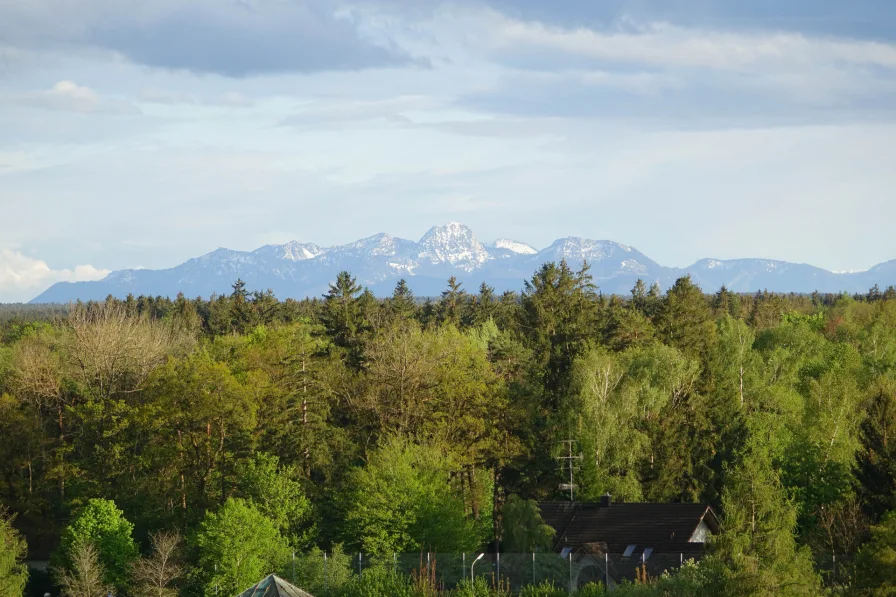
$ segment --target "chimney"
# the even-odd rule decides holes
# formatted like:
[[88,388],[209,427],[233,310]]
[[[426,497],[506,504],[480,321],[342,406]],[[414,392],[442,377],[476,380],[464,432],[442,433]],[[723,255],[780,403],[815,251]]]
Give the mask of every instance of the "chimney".
[[608,491],[605,495],[601,496],[600,501],[600,506],[604,508],[608,508],[610,507],[612,502],[611,497],[611,496]]

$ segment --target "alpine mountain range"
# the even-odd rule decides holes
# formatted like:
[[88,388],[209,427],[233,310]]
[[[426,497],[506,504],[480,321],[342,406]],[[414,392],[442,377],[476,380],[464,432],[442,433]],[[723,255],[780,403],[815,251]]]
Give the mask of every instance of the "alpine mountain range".
[[814,266],[766,259],[701,260],[686,268],[664,267],[637,250],[617,242],[571,237],[560,239],[540,251],[523,242],[501,239],[491,243],[480,243],[470,228],[458,222],[432,228],[417,243],[382,233],[345,245],[327,247],[293,241],[283,245],[267,245],[249,253],[222,248],[167,270],[132,269],[113,271],[100,281],[56,283],[30,302],[35,303],[62,303],[105,299],[109,294],[120,299],[132,295],[207,297],[229,293],[235,280],[242,279],[250,290],[272,290],[279,299],[323,296],[339,271],[348,271],[377,296],[390,295],[397,281],[404,278],[417,296],[439,296],[450,276],[456,276],[471,293],[484,281],[499,292],[519,289],[543,263],[565,260],[576,270],[587,260],[595,283],[603,293],[627,295],[639,279],[668,288],[677,278],[688,275],[707,292],[714,292],[724,285],[731,291],[742,292],[865,292],[876,284],[883,288],[896,283],[896,259],[860,273],[835,273]]

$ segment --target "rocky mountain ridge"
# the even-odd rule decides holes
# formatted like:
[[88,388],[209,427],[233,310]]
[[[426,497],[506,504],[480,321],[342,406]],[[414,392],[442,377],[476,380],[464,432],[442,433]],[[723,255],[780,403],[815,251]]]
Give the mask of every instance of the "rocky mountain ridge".
[[389,295],[398,279],[404,278],[417,296],[436,296],[444,289],[447,278],[454,274],[470,292],[484,281],[499,291],[521,289],[524,283],[544,262],[565,260],[576,269],[586,260],[596,283],[604,293],[627,294],[639,278],[667,289],[680,276],[689,275],[708,293],[724,285],[736,292],[767,290],[777,292],[864,292],[877,283],[882,288],[896,283],[896,261],[881,264],[865,272],[835,273],[808,265],[761,259],[701,260],[686,268],[671,268],[660,265],[632,247],[613,241],[567,237],[539,250],[519,241],[504,239],[482,244],[469,227],[455,222],[432,228],[417,242],[382,233],[344,245],[328,247],[294,241],[281,245],[268,245],[250,252],[221,248],[166,270],[116,270],[99,282],[57,283],[31,302],[35,303],[101,300],[110,295],[122,298],[129,294],[174,296],[181,292],[190,297],[227,293],[237,277],[245,281],[250,289],[272,289],[279,298],[300,298],[323,295],[339,271],[348,270],[377,295]]

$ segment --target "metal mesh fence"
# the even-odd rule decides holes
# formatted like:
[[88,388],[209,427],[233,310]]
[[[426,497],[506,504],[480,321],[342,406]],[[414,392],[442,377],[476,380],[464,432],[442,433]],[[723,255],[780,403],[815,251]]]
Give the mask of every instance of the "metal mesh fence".
[[501,585],[515,592],[528,585],[536,585],[547,582],[572,592],[590,583],[600,583],[612,587],[626,580],[652,578],[678,569],[682,564],[699,556],[684,554],[652,553],[646,558],[643,553],[628,558],[620,554],[544,553],[447,553],[429,552],[383,555],[353,554],[328,554],[316,552],[309,554],[296,554],[292,563],[284,572],[285,576],[300,586],[315,587],[321,595],[327,596],[329,588],[335,589],[357,575],[363,575],[371,571],[379,572],[390,571],[411,578],[426,576],[440,589],[453,589],[463,579],[483,578],[491,585]]

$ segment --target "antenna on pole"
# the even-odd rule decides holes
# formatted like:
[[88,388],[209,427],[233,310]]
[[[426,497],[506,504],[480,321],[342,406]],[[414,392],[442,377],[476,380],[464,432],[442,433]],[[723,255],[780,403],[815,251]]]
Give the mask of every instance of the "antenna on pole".
[[557,457],[561,462],[561,473],[565,466],[568,470],[569,483],[560,483],[559,489],[564,490],[569,490],[570,496],[570,501],[574,503],[574,491],[576,486],[574,482],[574,469],[577,468],[575,461],[583,459],[581,454],[573,455],[573,447],[576,442],[573,438],[561,442],[567,446],[567,455]]

